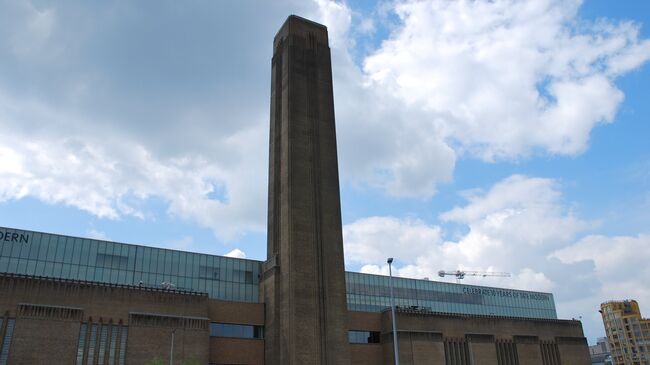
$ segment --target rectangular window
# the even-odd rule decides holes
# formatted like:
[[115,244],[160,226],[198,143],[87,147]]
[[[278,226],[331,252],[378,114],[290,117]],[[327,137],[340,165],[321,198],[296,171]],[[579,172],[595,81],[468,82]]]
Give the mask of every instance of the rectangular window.
[[122,326],[122,332],[120,338],[120,344],[119,361],[119,365],[125,365],[125,360],[126,348],[128,333],[128,327],[124,326]]
[[380,333],[373,331],[356,331],[350,330],[352,331],[348,331],[349,342],[352,343],[357,344],[380,343]]
[[[470,365],[471,361],[469,351],[469,347],[467,343],[464,339],[445,339],[444,344],[445,360],[445,364],[450,365]],[[510,365],[515,365],[513,364],[507,364]]]
[[108,326],[102,324],[101,328],[101,332],[99,346],[98,361],[98,365],[102,365],[104,364],[106,345],[107,336],[108,332]]
[[497,362],[500,365],[519,365],[517,350],[516,345],[513,341],[502,340],[496,342]]
[[203,266],[199,266],[199,277],[205,279],[210,279],[219,280],[220,278],[220,268],[216,267]]
[[210,323],[210,336],[215,337],[245,338],[256,339],[263,339],[263,326],[233,324],[217,323],[213,322],[214,323]]
[[81,324],[78,342],[78,349],[77,354],[76,365],[83,365],[83,359],[85,344],[85,339],[87,327],[88,326],[84,323],[85,324]]
[[98,253],[96,257],[96,266],[105,268],[114,269],[128,269],[128,257],[126,256]]
[[7,365],[9,352],[15,323],[15,319],[8,319],[5,333],[2,344],[2,348],[0,350],[0,365]]
[[97,326],[97,324],[92,324],[91,329],[89,341],[88,353],[87,358],[87,365],[94,365],[95,346],[96,342]]
[[108,364],[110,365],[114,365],[115,363],[115,357],[117,341],[118,331],[118,326],[112,326],[111,329],[111,334],[109,352],[109,360]]

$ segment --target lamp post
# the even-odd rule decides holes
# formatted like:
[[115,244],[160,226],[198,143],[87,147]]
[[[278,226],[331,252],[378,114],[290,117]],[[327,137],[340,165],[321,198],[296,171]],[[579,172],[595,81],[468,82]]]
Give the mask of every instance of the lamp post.
[[176,328],[173,328],[171,334],[171,342],[170,355],[170,359],[169,364],[172,365],[173,365],[174,349],[174,340]]
[[393,295],[392,274],[392,267],[393,257],[386,259],[389,266],[389,277],[390,297],[391,309],[392,325],[394,352],[395,365],[399,365],[399,357],[397,337],[397,331],[395,313],[395,308]]

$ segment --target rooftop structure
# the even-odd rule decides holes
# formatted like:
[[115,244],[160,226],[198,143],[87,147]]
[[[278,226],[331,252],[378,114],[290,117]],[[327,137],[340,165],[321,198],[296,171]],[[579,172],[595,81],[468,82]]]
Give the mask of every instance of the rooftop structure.
[[[263,262],[259,261],[114,242],[109,241],[0,227],[0,235],[10,239],[0,241],[0,272],[112,284],[130,285],[139,287],[163,289],[170,284],[178,291],[207,293],[209,298],[230,301],[258,303],[262,301],[260,295],[260,278]],[[394,278],[396,305],[407,308],[416,307],[434,312],[528,318],[553,319],[558,318],[552,293],[535,292],[404,278]],[[388,277],[354,272],[345,272],[345,285],[348,311],[380,312],[389,306]]]

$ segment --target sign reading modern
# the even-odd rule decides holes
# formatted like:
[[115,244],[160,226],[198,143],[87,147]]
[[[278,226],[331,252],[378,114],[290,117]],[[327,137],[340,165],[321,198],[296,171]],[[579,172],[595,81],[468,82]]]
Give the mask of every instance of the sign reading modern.
[[9,242],[29,243],[29,234],[21,234],[13,232],[10,232],[0,231],[0,241]]

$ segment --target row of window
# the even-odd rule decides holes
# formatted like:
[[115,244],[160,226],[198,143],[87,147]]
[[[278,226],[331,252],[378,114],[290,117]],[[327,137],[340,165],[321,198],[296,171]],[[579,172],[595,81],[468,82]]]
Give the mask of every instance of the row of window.
[[[416,307],[437,312],[466,314],[487,315],[553,319],[557,318],[555,310],[551,309],[538,309],[532,308],[491,305],[487,305],[456,303],[427,301],[407,298],[395,298],[395,305],[402,307]],[[356,295],[348,293],[347,298],[348,310],[353,311],[378,312],[390,307],[390,298],[386,297]]]
[[[554,302],[551,294],[491,288],[485,288],[447,283],[400,278],[394,278],[394,286],[393,293],[396,305],[407,306],[427,307],[434,311],[445,312],[508,316],[557,319]],[[382,310],[390,305],[390,283],[389,278],[383,276],[346,272],[346,284],[348,304],[348,309],[358,311],[378,311]]]
[[[427,280],[421,280],[393,277],[393,295],[398,298],[416,298],[422,300],[457,302],[471,304],[494,304],[499,305],[522,306],[530,308],[549,309],[555,309],[552,293],[541,293],[497,288],[479,287],[468,285],[463,285]],[[390,294],[390,278],[386,276],[347,272],[346,277],[347,293],[388,297]]]
[[254,284],[258,282],[257,277],[258,270],[243,268],[213,267],[205,266],[199,266],[196,272],[180,273],[167,273],[164,271],[132,269],[125,264],[126,258],[121,256],[97,254],[96,264],[79,264],[55,262],[43,260],[15,258],[10,257],[0,256],[0,270],[4,272],[27,272],[31,275],[40,275],[44,276],[59,275],[69,275],[68,273],[74,270],[84,276],[83,280],[93,280],[93,275],[95,269],[104,272],[127,273],[136,272],[158,274],[158,275],[226,281],[230,282]]
[[[445,365],[470,365],[472,362],[469,347],[467,341],[463,338],[454,339],[447,337],[444,341]],[[519,365],[519,356],[517,350],[517,346],[512,340],[499,340],[495,344],[498,365]],[[559,350],[557,344],[544,342],[539,344],[543,365],[560,365]],[[380,343],[380,333],[369,331],[348,331],[349,343],[358,344]]]
[[63,264],[55,264],[39,261],[40,267],[35,267],[35,262],[26,262],[26,265],[4,269],[0,261],[0,272],[5,272],[79,280],[84,280],[118,284],[136,285],[161,288],[166,287],[191,291],[206,292],[212,298],[248,302],[257,302],[259,297],[259,285],[233,282],[220,280],[210,280],[186,277],[180,277],[156,274],[109,269]]
[[124,365],[125,361],[128,332],[128,327],[126,326],[96,323],[90,324],[82,323],[80,329],[76,361],[76,365]]
[[246,282],[245,275],[240,278],[232,277],[226,277],[237,270],[244,272],[251,272],[250,279],[254,281],[259,273],[261,263],[256,261],[148,247],[122,244],[118,243],[21,231],[21,233],[29,235],[29,243],[5,242],[0,242],[0,257],[42,261],[54,263],[81,265],[114,269],[153,272],[162,274],[216,279],[215,272],[220,271],[217,279]]
[[[0,272],[5,272],[111,283],[159,287],[165,283],[166,287],[205,292],[212,298],[238,301],[259,302],[259,278],[262,262],[110,242],[25,231],[0,229],[4,236],[17,237],[17,242],[0,242]],[[445,312],[542,318],[557,318],[551,294],[477,287],[421,280],[393,278],[396,305],[428,307],[435,311]],[[346,281],[348,309],[359,311],[381,311],[389,305],[389,278],[384,276],[346,272]]]

